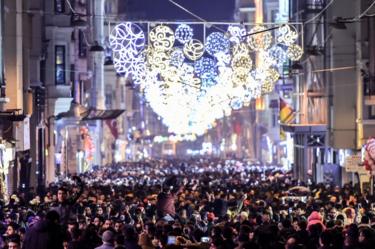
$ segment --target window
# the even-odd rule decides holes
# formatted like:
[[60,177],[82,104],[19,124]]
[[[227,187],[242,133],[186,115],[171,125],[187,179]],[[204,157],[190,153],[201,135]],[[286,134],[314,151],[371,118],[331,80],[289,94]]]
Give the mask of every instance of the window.
[[79,39],[79,45],[78,43],[79,49],[79,57],[81,58],[85,58],[87,54],[87,43],[86,45],[84,34],[82,30],[79,30],[79,35],[78,33]]
[[59,45],[55,46],[55,83],[58,85],[62,84],[66,84],[65,69],[65,46],[64,46]]
[[56,0],[54,1],[55,5],[55,13],[56,13],[60,14],[65,12],[65,0]]

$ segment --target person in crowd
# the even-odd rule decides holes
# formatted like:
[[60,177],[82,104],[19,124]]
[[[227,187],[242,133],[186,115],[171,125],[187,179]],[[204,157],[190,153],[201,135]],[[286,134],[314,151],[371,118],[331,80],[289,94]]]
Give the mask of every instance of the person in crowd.
[[109,230],[107,230],[103,232],[102,237],[102,245],[98,247],[95,248],[97,249],[114,249],[115,234],[111,231]]

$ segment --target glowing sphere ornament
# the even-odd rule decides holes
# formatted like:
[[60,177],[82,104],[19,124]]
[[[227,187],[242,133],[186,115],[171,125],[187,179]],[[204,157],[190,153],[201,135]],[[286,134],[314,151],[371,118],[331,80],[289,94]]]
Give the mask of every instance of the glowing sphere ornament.
[[230,42],[229,40],[223,33],[219,32],[214,32],[209,35],[208,36],[206,40],[206,50],[209,54],[213,56],[217,53],[221,52],[228,53],[230,48]]
[[145,36],[143,30],[136,24],[128,22],[125,23],[121,23],[115,26],[110,34],[109,39],[110,46],[113,51],[130,54],[134,56],[138,54],[145,46]]
[[180,67],[183,63],[185,59],[184,53],[183,53],[182,49],[178,48],[176,48],[171,52],[170,59],[170,64],[177,67]]
[[196,62],[194,66],[195,73],[199,76],[203,75],[204,73],[208,73],[211,75],[216,75],[216,64],[214,60],[210,58],[204,57],[203,57],[197,61]]
[[154,70],[159,73],[168,68],[170,62],[170,57],[168,53],[161,51],[153,51],[153,52],[149,54],[148,59],[148,61],[147,61],[153,71]]
[[198,40],[194,39],[184,44],[183,51],[186,57],[189,59],[194,61],[197,60],[203,56],[204,52],[204,46],[202,42]]
[[298,38],[298,33],[289,25],[282,25],[278,30],[276,38],[277,42],[284,45],[289,46],[295,43]]
[[234,56],[232,60],[231,65],[234,71],[238,70],[242,70],[248,72],[251,70],[253,64],[251,59],[249,56],[241,55],[236,55],[238,56]]
[[216,78],[216,74],[212,72],[206,72],[202,74],[200,78],[201,78],[201,84],[203,88],[205,88],[213,86],[217,84]]
[[238,43],[240,44],[235,44],[232,48],[232,53],[234,56],[237,55],[245,55],[245,56],[249,55],[250,50],[246,43]]
[[193,37],[193,30],[189,25],[185,24],[180,24],[175,31],[175,37],[180,43],[185,44],[185,43],[191,41]]
[[270,31],[265,31],[267,28],[263,26],[255,26],[255,27],[251,29],[249,33],[252,34],[247,37],[247,42],[250,48],[254,51],[260,51],[268,49],[271,46],[272,42],[272,35]]
[[173,30],[169,27],[164,25],[158,25],[150,31],[149,35],[149,39],[152,46],[155,50],[167,51],[168,50],[172,49],[173,46],[175,41],[175,38]]
[[246,34],[246,30],[244,26],[230,25],[227,30],[229,37],[229,39],[232,43],[237,44],[238,44],[243,41]]
[[250,80],[248,72],[246,71],[236,70],[238,71],[233,71],[232,78],[233,87],[236,87],[245,86],[250,83]]
[[274,66],[281,67],[288,59],[286,51],[281,47],[279,46],[274,46],[270,48],[268,52],[270,57],[271,57],[274,63],[273,64]]
[[292,45],[288,47],[287,51],[287,55],[290,60],[293,61],[297,61],[302,57],[303,53],[303,51],[302,47],[296,44],[292,44]]

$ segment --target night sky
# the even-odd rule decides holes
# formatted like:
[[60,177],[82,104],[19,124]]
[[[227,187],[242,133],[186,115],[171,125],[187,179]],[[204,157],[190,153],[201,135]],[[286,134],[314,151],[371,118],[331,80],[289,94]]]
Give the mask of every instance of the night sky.
[[[184,20],[199,21],[167,0],[120,0],[120,12],[126,14],[128,20],[144,20],[146,19],[152,21],[158,20],[173,21],[182,21]],[[235,0],[175,0],[175,2],[183,6],[199,16],[209,21],[233,21],[233,15],[235,4]]]

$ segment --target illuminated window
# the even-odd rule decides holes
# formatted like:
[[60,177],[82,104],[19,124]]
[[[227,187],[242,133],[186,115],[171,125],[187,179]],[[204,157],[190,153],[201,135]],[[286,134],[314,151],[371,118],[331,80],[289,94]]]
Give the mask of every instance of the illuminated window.
[[55,84],[60,85],[60,84],[64,84],[66,83],[65,72],[65,46],[58,45],[56,46],[55,47]]

